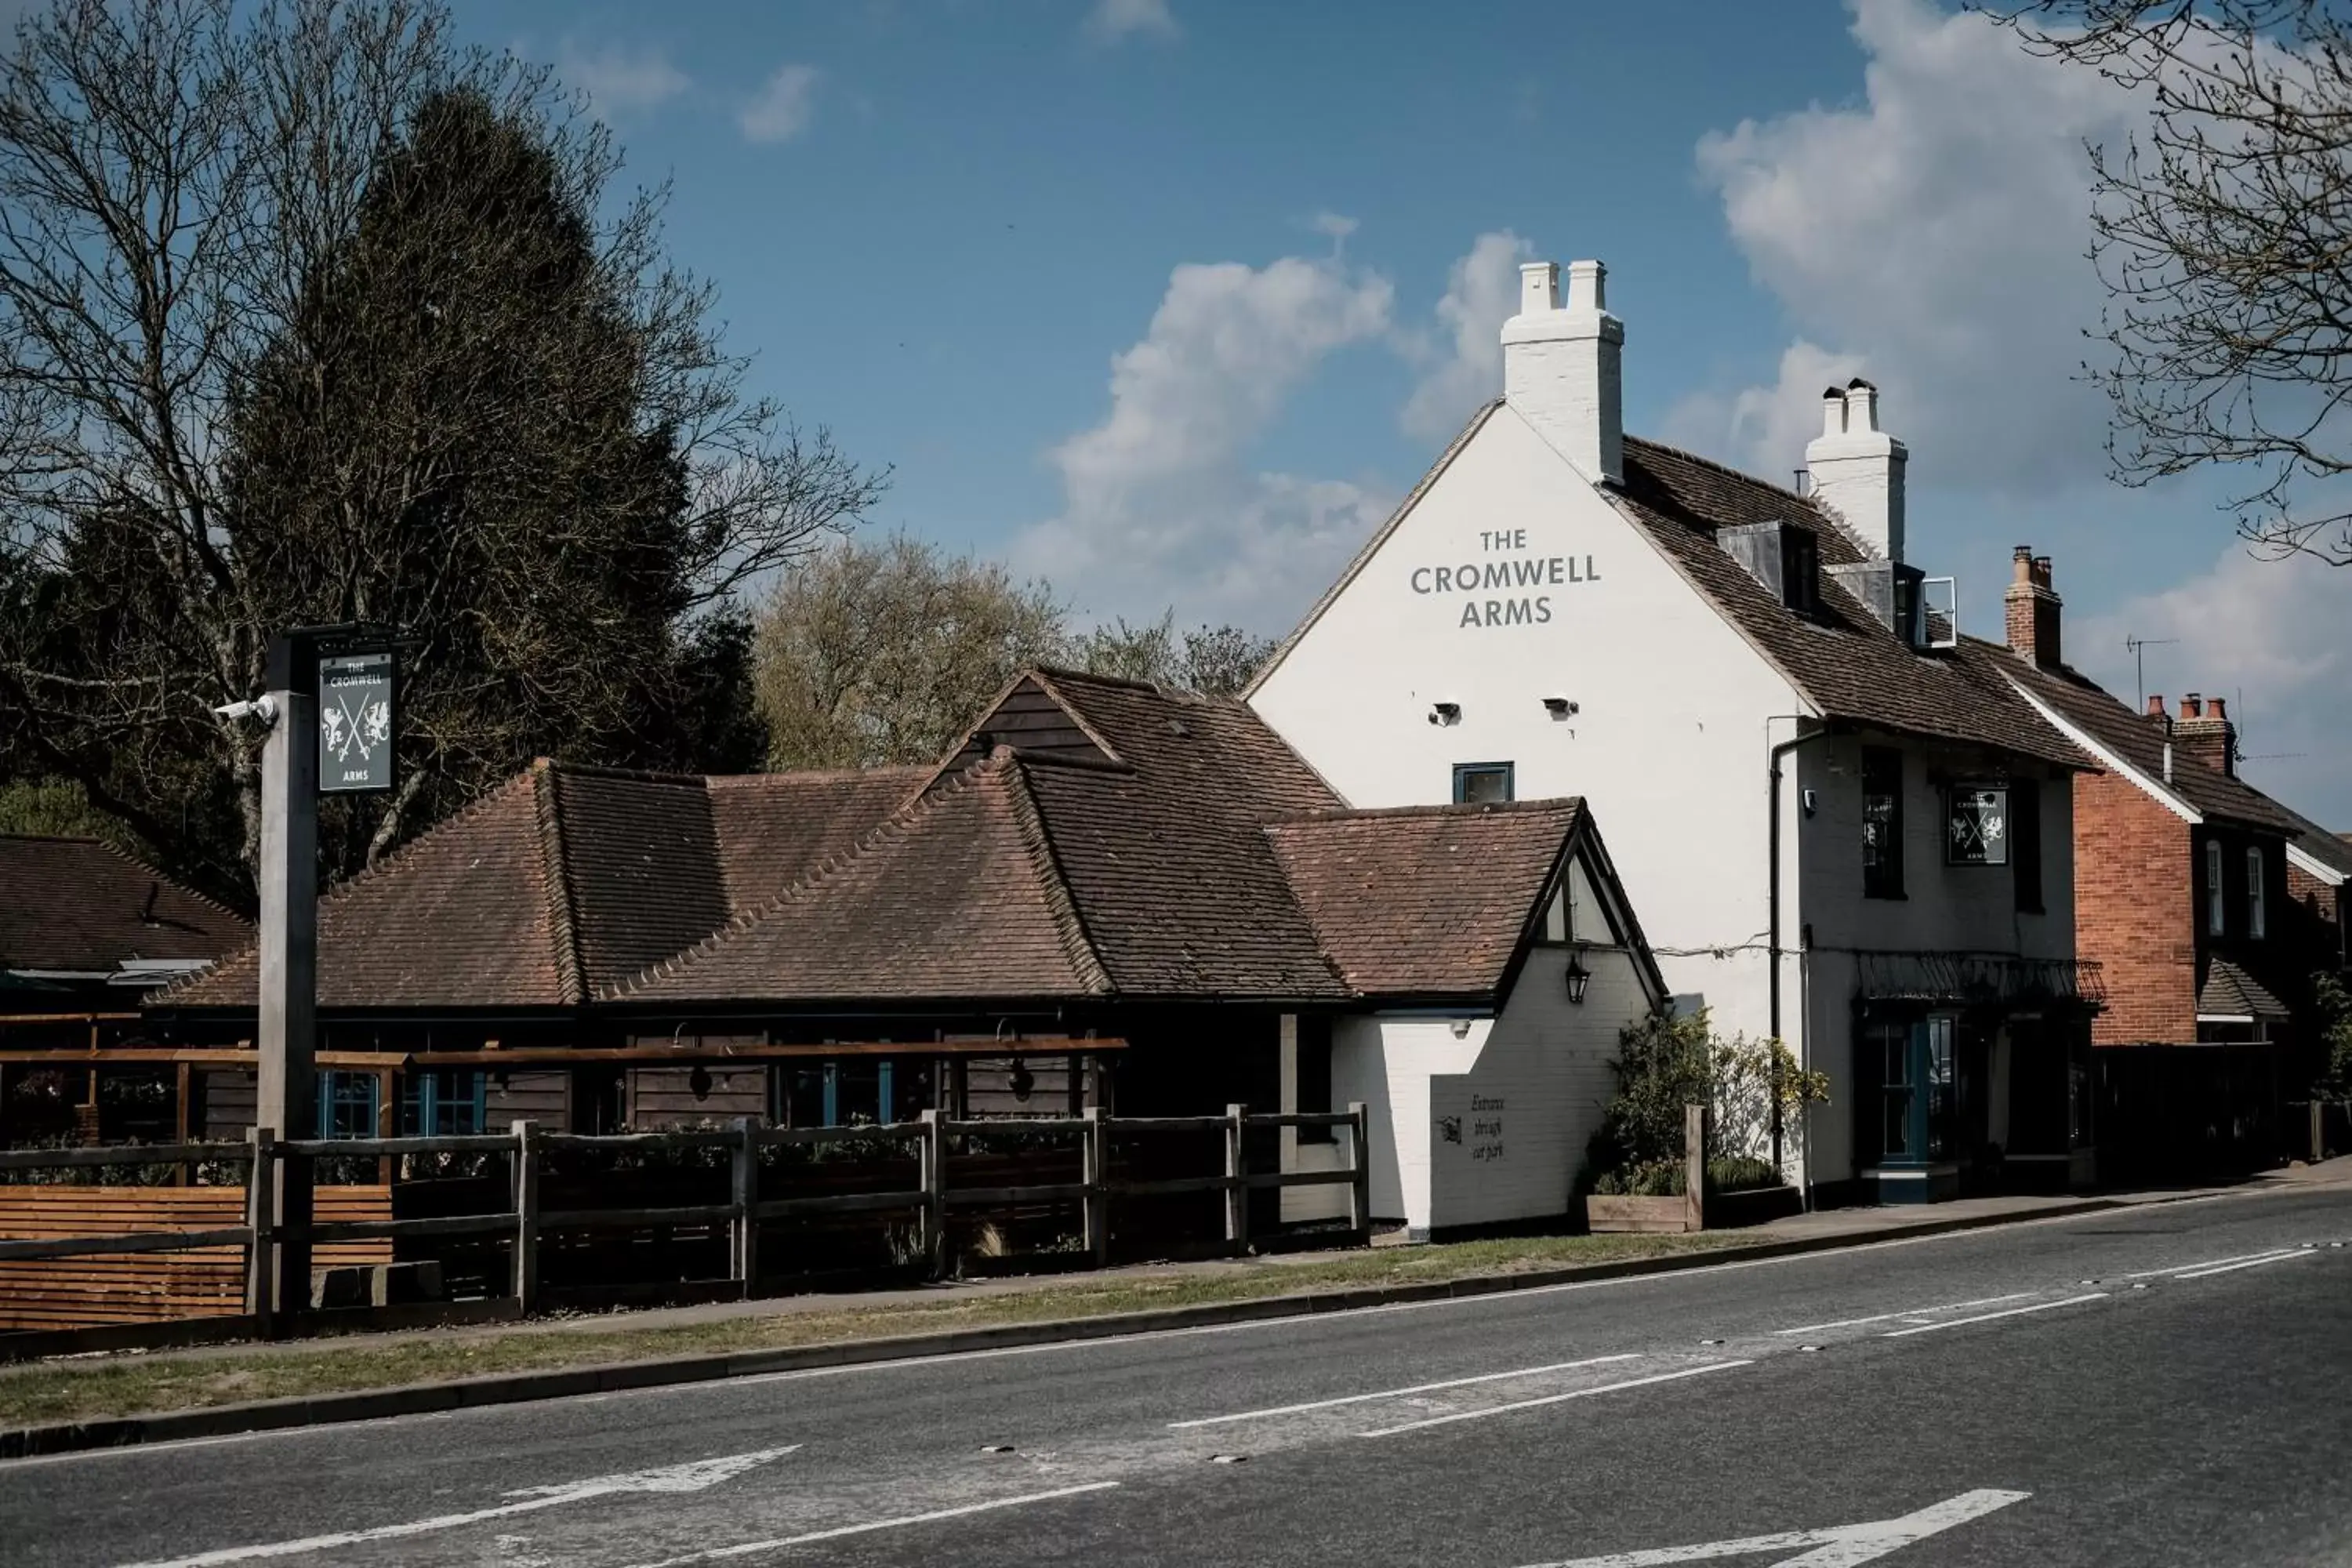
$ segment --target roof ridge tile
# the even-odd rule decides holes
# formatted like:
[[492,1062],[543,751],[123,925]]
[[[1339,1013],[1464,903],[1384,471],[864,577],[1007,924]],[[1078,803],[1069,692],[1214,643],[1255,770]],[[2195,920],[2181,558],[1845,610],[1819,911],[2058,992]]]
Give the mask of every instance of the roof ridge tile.
[[562,773],[559,765],[542,759],[527,773],[533,784],[533,824],[539,855],[542,898],[558,981],[565,1002],[576,1005],[588,997],[575,888],[563,826],[560,787]]

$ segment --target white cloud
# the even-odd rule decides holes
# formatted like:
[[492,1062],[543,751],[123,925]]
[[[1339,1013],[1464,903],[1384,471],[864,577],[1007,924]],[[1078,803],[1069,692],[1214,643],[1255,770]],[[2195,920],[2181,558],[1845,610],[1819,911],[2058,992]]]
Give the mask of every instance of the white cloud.
[[2026,55],[2013,36],[1975,14],[1947,15],[1922,0],[1854,0],[1853,36],[1869,58],[1864,103],[1847,108],[1814,107],[1706,136],[1696,151],[1701,176],[1720,193],[1730,232],[1757,279],[1779,300],[1798,334],[1772,383],[1694,396],[1670,416],[1675,436],[1769,475],[1801,462],[1802,437],[1816,429],[1824,367],[1857,367],[1883,386],[1888,426],[1911,444],[1915,468],[1942,485],[2022,492],[2102,476],[2105,403],[2077,374],[2086,349],[2081,330],[2098,321],[2102,289],[2087,261],[2089,174],[2082,142],[2116,134],[2135,112],[2133,100],[2093,73]]
[[555,68],[559,80],[586,95],[593,111],[601,116],[653,110],[689,89],[692,80],[656,48],[635,48],[611,42],[589,53],[567,37],[558,47]]
[[1360,221],[1354,217],[1330,211],[1318,211],[1307,221],[1308,228],[1332,240],[1334,257],[1343,253],[1346,242],[1360,227]]
[[1089,37],[1100,43],[1116,43],[1130,36],[1147,36],[1171,39],[1181,36],[1181,30],[1165,0],[1097,0],[1083,23],[1083,29]]
[[1436,440],[1454,437],[1474,408],[1499,395],[1502,384],[1501,326],[1517,310],[1519,296],[1518,265],[1533,254],[1529,243],[1509,230],[1482,233],[1450,268],[1447,288],[1434,309],[1443,342],[1433,344],[1423,337],[1405,340],[1405,353],[1420,365],[1421,374],[1400,416],[1402,428],[1415,437]]
[[1391,327],[1393,292],[1386,280],[1332,261],[1285,257],[1259,269],[1235,263],[1178,266],[1145,336],[1113,360],[1108,416],[1049,454],[1066,492],[1063,513],[1024,532],[1013,550],[1022,569],[1048,575],[1092,616],[1155,614],[1172,601],[1182,618],[1230,619],[1268,628],[1278,625],[1321,589],[1385,510],[1385,498],[1366,483],[1258,471],[1248,459],[1293,393],[1336,352],[1385,337]]
[[772,73],[754,98],[743,107],[738,117],[739,129],[745,139],[757,144],[788,142],[804,131],[814,116],[820,73],[814,66],[787,63]]
[[2178,586],[2137,598],[2066,628],[2067,655],[2129,702],[2137,694],[2125,637],[2170,640],[2146,650],[2147,687],[2172,700],[2189,690],[2229,698],[2249,762],[2243,771],[2250,781],[2334,826],[2352,830],[2352,774],[2344,767],[2347,736],[2352,736],[2352,648],[2342,630],[2352,611],[2352,573],[2303,557],[2256,559],[2242,546],[2231,546],[2204,572]]

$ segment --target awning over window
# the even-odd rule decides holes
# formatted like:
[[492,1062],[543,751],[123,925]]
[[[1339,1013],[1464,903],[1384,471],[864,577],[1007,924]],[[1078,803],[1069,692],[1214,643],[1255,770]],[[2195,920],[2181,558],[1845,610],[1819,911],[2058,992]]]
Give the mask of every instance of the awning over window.
[[2058,1003],[2105,1004],[2105,994],[2099,963],[2089,961],[2040,960],[1992,955],[1940,952],[1867,952],[1858,954],[1859,994],[1866,1001],[1906,1001],[1948,1005],[2033,1005]]

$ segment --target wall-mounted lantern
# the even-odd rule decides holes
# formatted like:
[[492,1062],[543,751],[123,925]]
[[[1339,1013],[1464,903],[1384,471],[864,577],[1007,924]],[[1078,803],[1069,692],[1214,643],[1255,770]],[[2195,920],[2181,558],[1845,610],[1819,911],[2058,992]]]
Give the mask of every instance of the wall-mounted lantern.
[[1572,952],[1566,973],[1569,999],[1571,1005],[1582,1005],[1585,1000],[1591,975],[1581,963],[1581,948]]

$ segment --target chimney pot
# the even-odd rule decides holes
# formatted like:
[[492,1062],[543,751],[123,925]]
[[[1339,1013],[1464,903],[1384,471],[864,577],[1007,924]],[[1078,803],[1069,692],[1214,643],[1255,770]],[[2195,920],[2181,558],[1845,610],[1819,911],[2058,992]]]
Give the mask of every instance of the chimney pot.
[[1530,262],[1521,264],[1522,289],[1521,315],[1534,315],[1552,312],[1559,310],[1558,264],[1551,262]]
[[2227,720],[2225,699],[2218,695],[2208,700],[2207,709],[2210,718],[2216,720]]
[[2029,583],[2032,578],[2033,558],[2029,545],[2020,544],[2013,549],[2013,582],[2021,584]]
[[2200,693],[2191,692],[2183,695],[2180,700],[2179,716],[2184,720],[2202,717],[2202,700]]
[[2147,700],[2147,717],[2163,719],[2167,717],[2165,700],[2161,694],[2150,694]]
[[1823,437],[1837,437],[1845,434],[1847,409],[1844,391],[1832,385],[1823,393]]
[[1571,261],[1566,305],[1559,304],[1557,263],[1523,263],[1521,309],[1502,328],[1506,403],[1591,482],[1623,483],[1622,381],[1622,322],[1605,310],[1605,267],[1599,260]]

